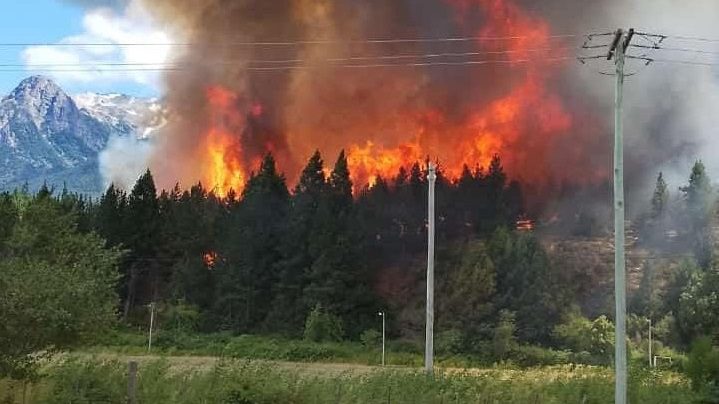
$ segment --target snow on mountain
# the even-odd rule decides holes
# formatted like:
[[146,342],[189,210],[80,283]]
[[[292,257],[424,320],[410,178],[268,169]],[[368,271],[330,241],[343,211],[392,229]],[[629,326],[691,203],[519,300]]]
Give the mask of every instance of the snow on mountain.
[[137,138],[141,139],[150,137],[152,133],[164,125],[165,121],[162,104],[155,98],[141,98],[115,93],[104,94],[92,93],[83,93],[72,96],[79,108],[94,118],[116,128],[119,132],[131,129]]
[[59,187],[65,182],[69,189],[80,192],[100,193],[104,185],[98,166],[98,156],[107,146],[110,138],[148,139],[164,122],[162,106],[158,100],[137,98],[120,94],[82,94],[72,98],[48,77],[33,76],[24,80],[7,96],[0,100],[0,189],[12,188],[27,182],[33,188],[46,181]]

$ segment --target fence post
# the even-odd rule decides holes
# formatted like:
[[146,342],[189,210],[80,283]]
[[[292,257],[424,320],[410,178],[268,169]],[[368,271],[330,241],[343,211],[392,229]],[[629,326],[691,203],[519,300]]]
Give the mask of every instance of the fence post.
[[137,404],[136,389],[137,391],[137,373],[138,365],[136,361],[129,361],[128,366],[128,389],[127,393],[128,397],[127,402],[129,404]]

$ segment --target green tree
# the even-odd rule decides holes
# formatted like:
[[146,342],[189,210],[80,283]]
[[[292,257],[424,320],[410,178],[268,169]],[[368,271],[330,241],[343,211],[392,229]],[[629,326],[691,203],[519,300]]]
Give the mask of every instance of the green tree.
[[566,290],[571,290],[571,285],[563,284],[563,278],[550,263],[546,253],[536,237],[531,234],[512,232],[500,227],[493,235],[489,242],[490,257],[496,268],[496,296],[495,303],[498,309],[505,309],[515,313],[518,327],[518,337],[523,341],[538,343],[549,343],[553,326],[560,322],[563,313],[569,302]]
[[608,363],[611,359],[613,353],[614,341],[614,326],[612,322],[603,315],[592,321],[584,317],[575,309],[567,314],[563,322],[554,328],[554,336],[566,347],[577,353],[586,352],[590,354],[602,362]]
[[515,336],[516,328],[514,313],[503,309],[499,314],[499,320],[494,330],[493,335],[492,342],[494,358],[497,360],[502,360],[506,359],[508,355],[517,345]]
[[344,333],[341,319],[333,314],[325,310],[318,303],[307,317],[304,332],[304,339],[316,342],[341,341],[343,337]]
[[714,403],[719,402],[719,364],[719,349],[713,347],[711,338],[704,336],[696,339],[692,344],[688,357],[686,368],[686,372],[692,384],[692,388],[696,390],[703,390],[707,396],[707,403]]
[[701,161],[697,161],[692,168],[689,180],[689,184],[681,189],[685,196],[687,221],[689,225],[689,239],[692,245],[697,262],[702,268],[706,268],[711,264],[713,243],[710,224],[713,217],[713,210],[715,199],[710,180],[706,172],[705,167]]
[[317,220],[317,210],[327,190],[327,184],[324,171],[324,164],[320,152],[316,150],[303,170],[290,202],[288,226],[280,246],[282,258],[277,264],[279,280],[273,285],[274,291],[274,300],[271,311],[266,321],[268,329],[281,332],[290,335],[297,335],[301,330],[305,314],[309,308],[302,302],[302,291],[306,285],[305,274],[309,272],[313,262],[317,257],[317,252],[310,249],[313,229]]
[[218,284],[216,310],[225,326],[238,332],[256,331],[262,327],[275,299],[273,287],[278,281],[279,271],[277,264],[282,259],[281,242],[285,235],[289,203],[289,193],[286,186],[284,175],[278,172],[273,155],[269,153],[264,156],[257,173],[252,174],[243,192],[242,200],[230,213],[220,232],[225,235],[220,245],[224,260],[217,268],[218,274]]
[[669,194],[667,185],[663,177],[663,173],[660,172],[657,178],[654,192],[651,200],[652,210],[652,218],[657,219],[663,216],[666,212],[668,202],[669,198]]
[[341,317],[350,326],[347,330],[350,336],[355,337],[365,329],[374,318],[376,305],[369,284],[370,279],[363,256],[364,244],[356,219],[354,202],[352,198],[352,184],[346,158],[342,151],[330,175],[328,186],[324,196],[320,199],[310,237],[309,253],[314,259],[306,275],[306,284],[303,291],[303,299],[307,308],[319,304]]
[[2,244],[3,258],[0,262],[0,311],[2,318],[0,325],[0,377],[7,376],[18,378],[31,376],[36,369],[37,361],[59,350],[86,342],[106,330],[113,323],[117,299],[116,290],[118,251],[105,248],[105,241],[93,234],[81,234],[76,229],[76,219],[72,214],[64,213],[58,203],[45,195],[39,195],[24,208],[22,216],[17,217],[10,235]]
[[676,316],[677,323],[686,342],[690,341],[702,335],[714,335],[719,334],[719,292],[719,272],[715,267],[707,271],[696,271],[691,274],[680,296]]
[[438,325],[444,329],[459,329],[464,335],[476,339],[489,336],[485,334],[489,327],[490,318],[494,315],[493,299],[495,291],[495,269],[483,241],[473,241],[444,259],[448,260],[442,267],[442,272],[447,273],[440,282],[437,295],[438,317]]
[[661,308],[661,300],[658,292],[658,288],[656,272],[656,264],[651,261],[647,261],[643,266],[642,277],[640,281],[639,287],[632,297],[630,303],[630,308],[634,313],[651,318],[656,318]]
[[128,197],[127,208],[127,213],[123,222],[123,245],[130,250],[124,268],[123,290],[124,304],[123,316],[126,320],[137,299],[144,303],[158,298],[160,280],[158,275],[160,263],[157,259],[157,251],[160,246],[157,237],[160,229],[159,206],[155,184],[151,173],[148,169],[137,181]]
[[18,208],[11,195],[7,192],[0,194],[0,245],[10,236],[17,220],[18,220]]

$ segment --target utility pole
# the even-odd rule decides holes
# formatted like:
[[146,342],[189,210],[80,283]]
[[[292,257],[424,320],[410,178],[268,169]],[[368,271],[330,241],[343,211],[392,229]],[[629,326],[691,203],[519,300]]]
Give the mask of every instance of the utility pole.
[[426,320],[425,369],[428,375],[433,376],[433,327],[434,313],[433,306],[434,284],[434,258],[435,226],[435,193],[436,167],[434,163],[429,162],[428,171],[428,248],[427,275]]
[[385,339],[386,334],[385,329],[386,316],[384,311],[382,311],[377,314],[382,317],[382,355],[381,362],[382,366],[385,366],[385,343],[386,337]]
[[155,304],[153,301],[150,305],[151,315],[150,320],[149,331],[148,348],[148,352],[152,351],[151,350],[152,342],[152,336],[154,321],[155,308]]
[[649,325],[648,332],[648,350],[649,366],[651,369],[652,365],[652,321],[650,317],[648,320]]
[[137,377],[138,363],[135,361],[130,361],[128,364],[128,374],[127,397],[127,404],[137,404]]
[[607,60],[615,57],[616,70],[615,77],[615,123],[614,146],[614,216],[615,238],[615,373],[615,404],[626,404],[627,396],[627,368],[626,345],[626,291],[625,248],[625,211],[623,177],[623,124],[622,113],[625,53],[634,33],[632,28],[625,34],[622,29],[618,29],[607,56]]

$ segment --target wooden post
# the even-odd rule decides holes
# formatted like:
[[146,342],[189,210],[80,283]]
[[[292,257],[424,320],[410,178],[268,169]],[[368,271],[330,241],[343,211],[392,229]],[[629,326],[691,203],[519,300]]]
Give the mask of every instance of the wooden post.
[[137,404],[136,389],[137,391],[137,373],[138,365],[136,361],[130,361],[128,364],[128,389],[127,396],[128,394],[127,404]]

